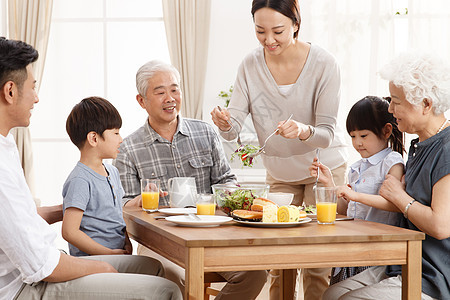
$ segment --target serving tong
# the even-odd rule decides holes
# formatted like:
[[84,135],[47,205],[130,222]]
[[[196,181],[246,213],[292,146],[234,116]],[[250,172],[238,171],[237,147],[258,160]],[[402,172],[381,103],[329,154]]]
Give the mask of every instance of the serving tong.
[[[232,127],[230,128],[237,132],[237,143],[240,145],[238,146],[242,145],[240,137],[240,134],[229,120],[227,118],[226,122]],[[221,112],[222,112],[222,108],[219,106],[217,106],[218,110]]]
[[[257,152],[249,154],[247,155],[251,158],[253,158],[259,155],[264,152],[264,150],[266,146],[267,141],[275,134],[279,131],[279,128],[277,128],[273,133],[268,136],[264,142],[264,144]],[[293,116],[293,114],[291,114],[287,120],[281,125],[283,125],[291,120]]]

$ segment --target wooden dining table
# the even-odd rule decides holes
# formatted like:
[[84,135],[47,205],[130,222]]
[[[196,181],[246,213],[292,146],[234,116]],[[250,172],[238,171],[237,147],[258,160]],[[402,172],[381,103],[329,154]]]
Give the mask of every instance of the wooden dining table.
[[292,299],[293,286],[288,285],[293,282],[293,270],[300,268],[312,268],[354,266],[402,265],[402,299],[421,299],[421,250],[424,233],[362,220],[338,221],[333,225],[320,225],[315,221],[288,228],[259,228],[244,226],[233,221],[214,227],[183,227],[163,219],[154,219],[159,213],[147,213],[138,208],[124,208],[123,212],[129,236],[138,242],[172,261],[185,269],[185,299],[204,299],[204,272],[282,269],[283,282],[280,295],[280,299]]

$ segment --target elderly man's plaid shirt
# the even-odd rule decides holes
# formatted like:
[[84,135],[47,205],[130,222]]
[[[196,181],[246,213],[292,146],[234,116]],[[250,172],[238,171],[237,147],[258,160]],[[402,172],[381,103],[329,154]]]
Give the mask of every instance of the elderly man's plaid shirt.
[[[211,185],[217,183],[236,182],[236,177],[232,174],[219,138],[212,126],[203,121],[178,117],[178,128],[171,142],[163,138],[151,128],[147,120],[144,125],[124,140],[120,148],[120,152],[114,162],[120,173],[121,180],[125,193],[123,200],[123,204],[140,194],[140,178],[161,179],[161,189],[167,191],[167,180],[174,177],[195,177],[198,193],[211,193]],[[160,205],[169,205],[169,197],[160,198]]]

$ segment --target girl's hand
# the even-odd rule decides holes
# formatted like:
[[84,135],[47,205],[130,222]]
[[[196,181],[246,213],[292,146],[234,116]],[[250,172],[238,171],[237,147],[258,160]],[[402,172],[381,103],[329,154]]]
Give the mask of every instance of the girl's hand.
[[381,187],[379,191],[379,193],[382,197],[391,202],[395,205],[397,206],[396,203],[398,202],[397,199],[401,199],[406,194],[405,187],[404,176],[402,177],[402,181],[398,180],[395,176],[388,174]]
[[294,120],[290,120],[290,121],[285,123],[284,124],[285,120],[278,122],[278,131],[276,134],[289,139],[296,139],[306,131],[307,133],[310,129],[305,124],[298,122]]
[[341,198],[348,202],[351,201],[356,201],[357,197],[357,193],[351,189],[352,188],[347,185],[341,185],[343,186],[338,186],[336,189],[336,196],[339,198]]
[[328,167],[324,165],[319,162],[317,157],[315,157],[312,164],[309,168],[310,174],[310,176],[316,178],[317,176],[318,170],[318,168],[320,173],[319,176],[319,182],[323,184],[326,187],[333,187],[335,186],[331,171]]
[[227,121],[228,120],[230,119],[230,113],[225,108],[221,108],[221,110],[220,111],[218,107],[215,107],[211,112],[212,120],[217,127],[222,131],[229,131],[231,128]]

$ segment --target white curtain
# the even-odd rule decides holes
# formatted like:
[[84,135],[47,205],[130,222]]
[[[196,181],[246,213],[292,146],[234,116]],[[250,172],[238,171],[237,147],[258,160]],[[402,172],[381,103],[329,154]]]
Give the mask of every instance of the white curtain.
[[186,117],[200,119],[202,119],[203,98],[204,90],[204,81],[206,72],[208,48],[210,20],[210,0],[162,0],[165,27],[169,50],[172,64],[180,71],[181,77],[181,86],[183,94],[183,104],[181,114]]
[[[39,91],[41,81],[44,67],[50,29],[53,0],[8,0],[8,17],[9,39],[21,40],[33,46],[39,53],[39,59],[33,64],[34,74],[37,82],[35,90]],[[29,128],[14,128],[11,132],[14,136],[18,147],[21,158],[22,165],[26,179],[32,193],[34,192],[34,188],[33,155],[31,145],[31,138]],[[36,200],[38,205],[40,200]]]

